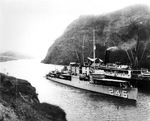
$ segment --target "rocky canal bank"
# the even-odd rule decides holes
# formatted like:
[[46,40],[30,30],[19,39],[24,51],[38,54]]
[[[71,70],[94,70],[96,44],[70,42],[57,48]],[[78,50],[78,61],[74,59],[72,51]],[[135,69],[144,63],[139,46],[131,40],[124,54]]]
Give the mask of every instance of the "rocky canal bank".
[[0,73],[0,121],[66,121],[66,114],[63,109],[60,108],[60,107],[45,103],[40,103],[37,95],[36,90],[28,81],[22,79],[18,79],[14,77],[5,75],[6,74]]

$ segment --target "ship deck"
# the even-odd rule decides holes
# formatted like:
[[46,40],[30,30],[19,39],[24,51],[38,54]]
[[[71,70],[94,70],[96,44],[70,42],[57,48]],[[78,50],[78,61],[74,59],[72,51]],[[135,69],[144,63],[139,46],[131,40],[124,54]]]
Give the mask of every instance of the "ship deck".
[[95,79],[98,80],[103,81],[116,82],[120,82],[121,83],[126,82],[128,81],[122,80],[112,79],[108,79],[104,78],[106,79]]

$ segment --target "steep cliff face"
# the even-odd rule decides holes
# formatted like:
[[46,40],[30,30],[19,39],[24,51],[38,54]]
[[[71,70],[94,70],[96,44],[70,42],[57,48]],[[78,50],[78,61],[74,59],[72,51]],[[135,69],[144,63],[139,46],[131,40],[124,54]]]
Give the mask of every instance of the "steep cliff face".
[[0,73],[0,121],[66,121],[66,114],[62,109],[57,106],[45,103],[40,103],[38,98],[37,96],[36,89],[27,81],[22,79],[18,79],[14,77],[5,75],[6,74]]
[[96,16],[92,15],[93,16],[82,16],[77,19],[70,24],[66,29],[61,37],[59,37],[49,49],[45,58],[42,62],[44,63],[61,64],[69,64],[69,62],[74,61],[79,62],[83,62],[84,59],[88,57],[92,57],[93,53],[93,38],[95,38],[96,44],[96,56],[104,60],[105,52],[106,49],[113,46],[116,46],[120,49],[111,52],[110,57],[111,62],[120,62],[124,64],[129,63],[133,65],[135,64],[135,60],[138,60],[138,65],[141,67],[150,67],[150,15],[150,11],[148,7],[139,5],[138,6],[134,6],[126,8],[122,10],[114,12],[109,14]]

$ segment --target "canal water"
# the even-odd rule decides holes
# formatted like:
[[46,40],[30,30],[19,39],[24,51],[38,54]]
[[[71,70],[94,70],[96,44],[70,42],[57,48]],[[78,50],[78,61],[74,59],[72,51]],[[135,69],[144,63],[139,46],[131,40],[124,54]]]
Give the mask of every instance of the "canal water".
[[39,60],[34,60],[28,59],[30,60],[21,60],[5,62],[1,62],[0,65],[0,71],[9,75],[28,80],[35,88],[36,86],[37,93],[39,94],[38,96],[41,102],[45,102],[59,106],[63,109],[64,109],[67,115],[67,120],[70,121],[150,121],[150,92],[144,91],[139,90],[137,102],[132,102],[128,100],[124,100],[120,98],[117,98],[101,94],[95,93],[90,92],[78,89],[53,82],[49,80],[45,79],[45,74],[49,72],[51,70],[53,70],[57,68],[60,69],[64,67],[62,66],[46,64],[42,64]]

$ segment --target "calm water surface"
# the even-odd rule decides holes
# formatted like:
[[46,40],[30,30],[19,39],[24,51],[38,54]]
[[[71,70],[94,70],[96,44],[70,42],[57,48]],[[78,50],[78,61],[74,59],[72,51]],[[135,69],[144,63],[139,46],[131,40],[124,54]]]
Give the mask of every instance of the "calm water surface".
[[36,60],[17,60],[19,61],[14,61],[4,62],[0,63],[0,71],[16,77],[28,80],[32,85],[36,87],[37,93],[39,94],[39,98],[41,102],[46,102],[52,104],[57,105],[64,109],[67,114],[67,120],[70,121],[150,121],[150,93],[145,91],[139,91],[138,95],[138,99],[137,102],[131,102],[131,101],[104,95],[89,92],[59,84],[45,79],[45,74],[52,70],[56,68],[60,69],[64,67],[60,66],[45,64],[40,63],[40,61]]

